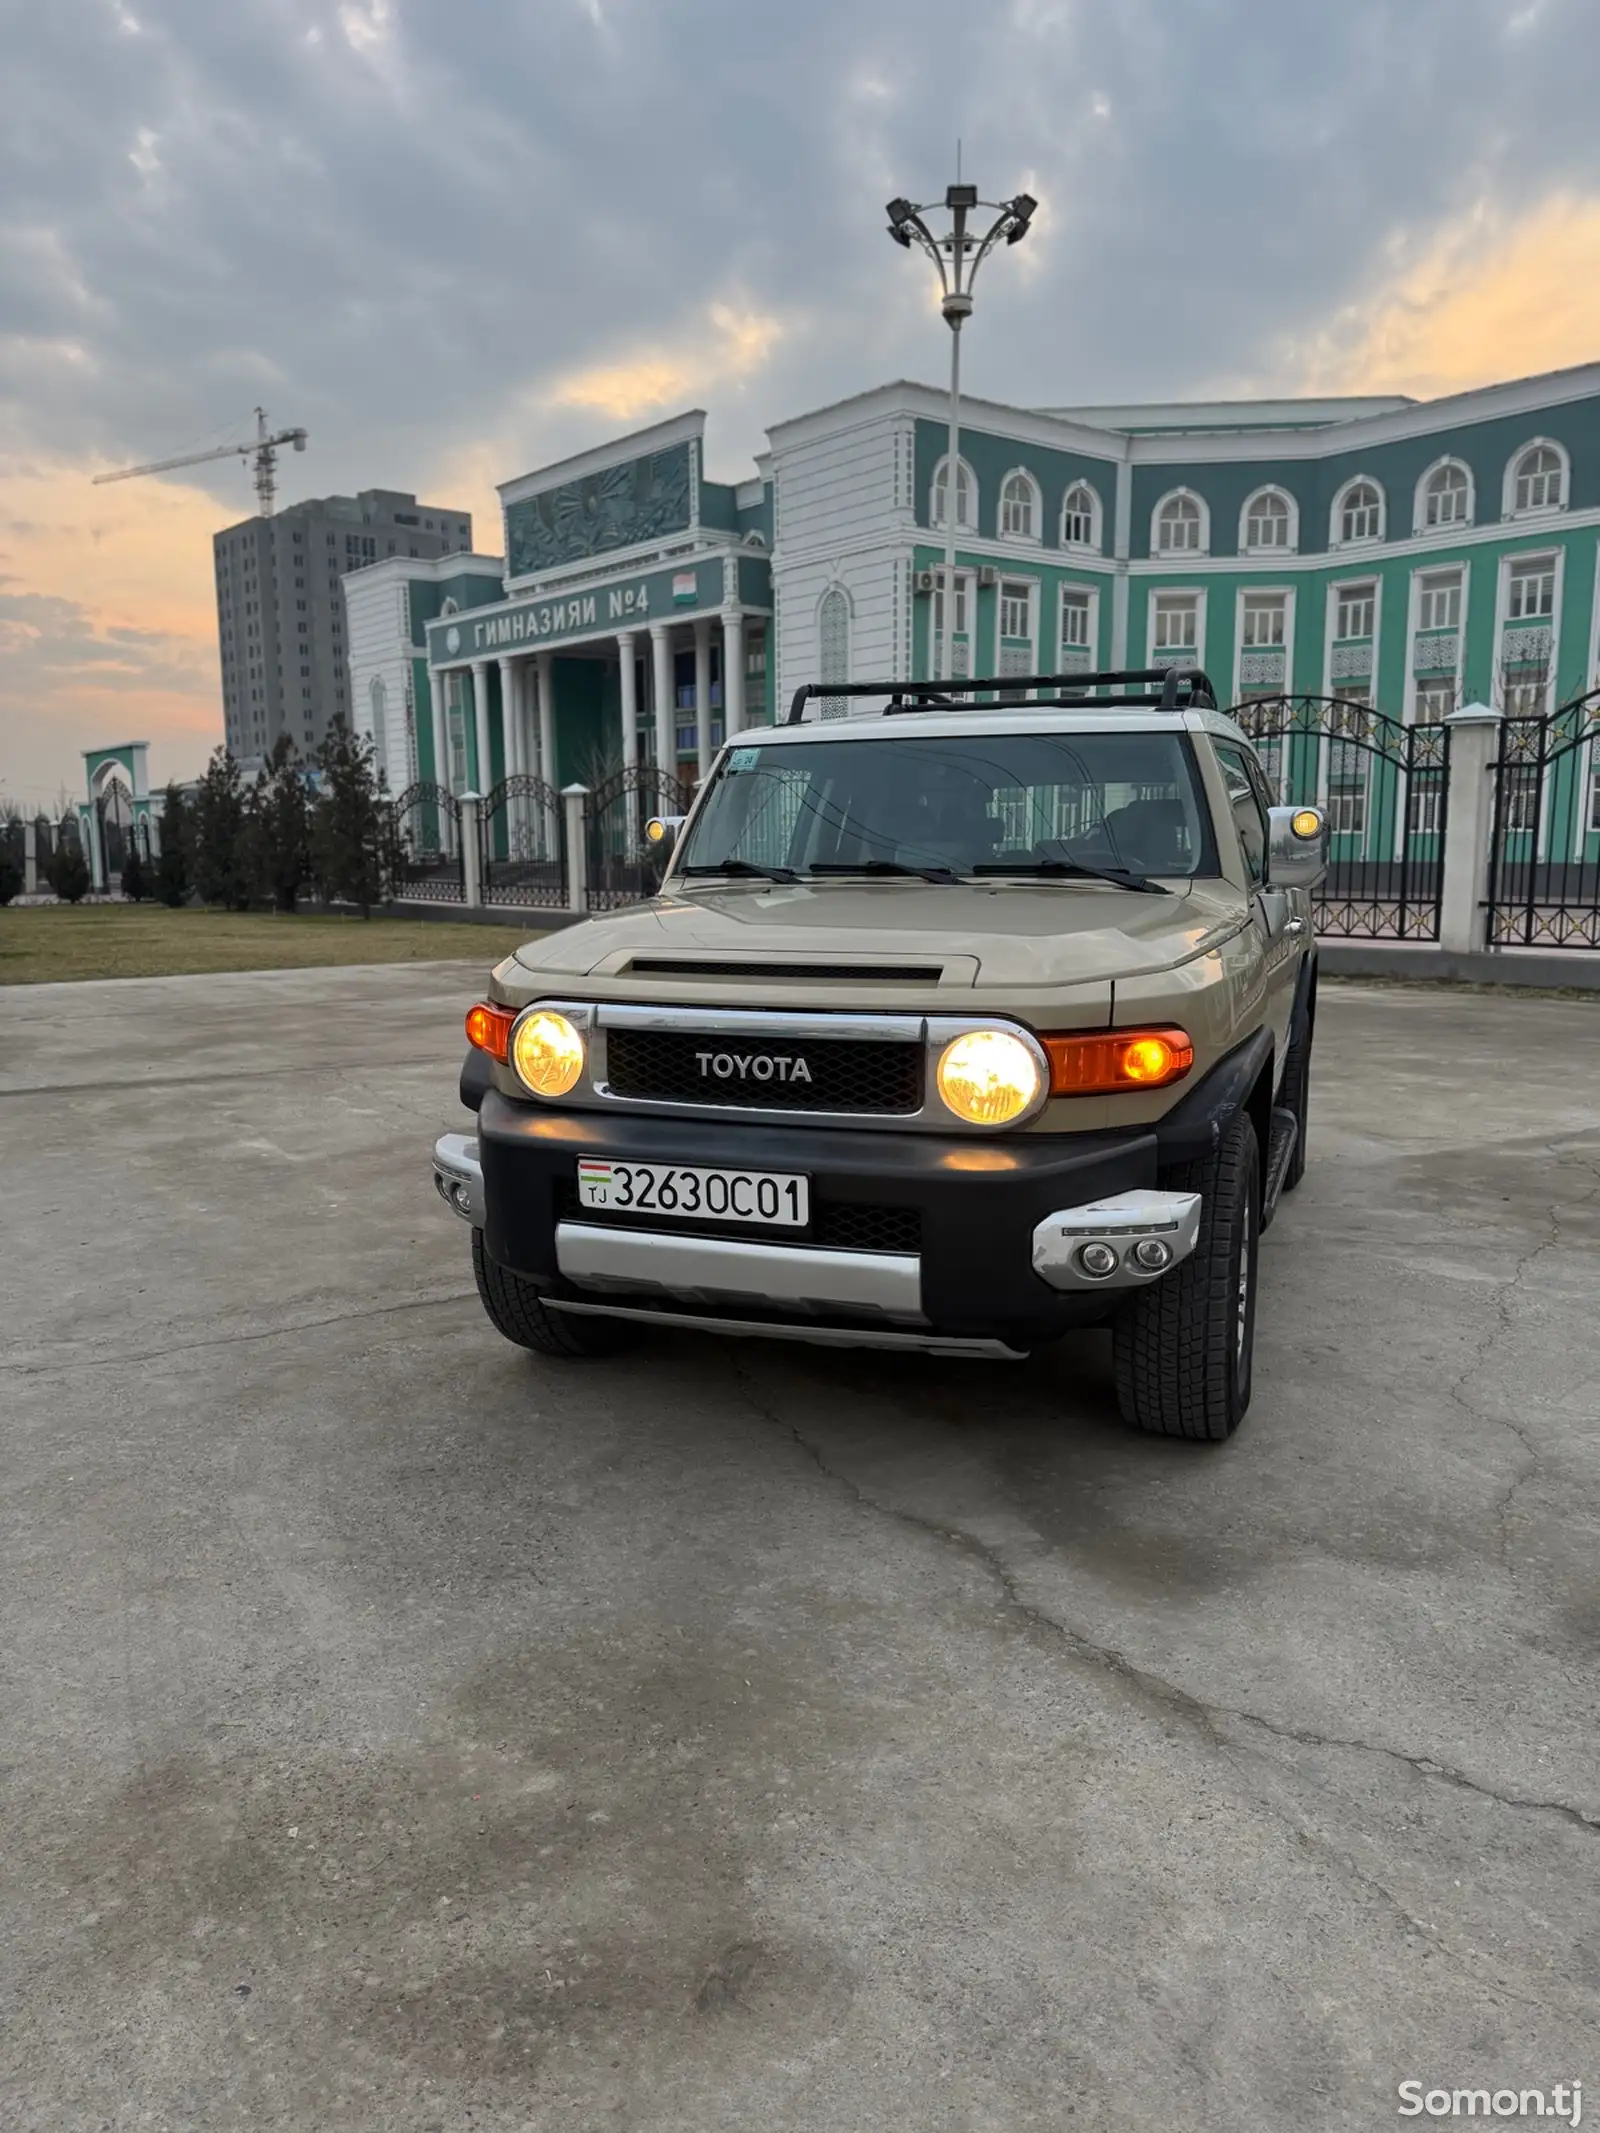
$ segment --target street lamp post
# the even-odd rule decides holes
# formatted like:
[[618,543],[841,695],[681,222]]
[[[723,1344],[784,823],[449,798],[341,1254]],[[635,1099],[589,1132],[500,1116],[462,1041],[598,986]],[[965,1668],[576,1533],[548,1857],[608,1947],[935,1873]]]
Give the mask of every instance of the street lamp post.
[[[920,205],[899,197],[887,205],[889,235],[904,248],[917,242],[935,264],[941,283],[941,310],[952,332],[949,429],[945,497],[947,548],[943,593],[944,625],[932,680],[954,679],[954,651],[960,451],[960,330],[973,309],[972,289],[980,266],[999,240],[1015,245],[1026,233],[1038,203],[1025,192],[1004,203],[981,202],[975,185],[955,184],[948,187],[942,204],[951,217],[951,228],[942,236],[935,235],[924,218],[940,203]],[[982,238],[968,231],[968,216],[992,211],[996,219]]]

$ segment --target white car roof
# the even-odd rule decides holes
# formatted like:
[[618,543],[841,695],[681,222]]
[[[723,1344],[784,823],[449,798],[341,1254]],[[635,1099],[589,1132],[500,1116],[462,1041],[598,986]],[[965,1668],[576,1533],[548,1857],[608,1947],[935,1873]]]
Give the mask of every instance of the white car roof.
[[844,717],[827,719],[809,718],[799,724],[747,729],[731,739],[727,746],[782,746],[824,739],[830,741],[941,739],[969,735],[976,730],[1009,735],[1166,733],[1207,731],[1226,738],[1246,740],[1240,728],[1221,712],[1200,706],[1166,713],[1157,709],[1101,707],[1089,699],[1072,706],[1030,706],[1024,703],[984,704],[956,710],[900,711],[889,714],[880,709],[855,711]]

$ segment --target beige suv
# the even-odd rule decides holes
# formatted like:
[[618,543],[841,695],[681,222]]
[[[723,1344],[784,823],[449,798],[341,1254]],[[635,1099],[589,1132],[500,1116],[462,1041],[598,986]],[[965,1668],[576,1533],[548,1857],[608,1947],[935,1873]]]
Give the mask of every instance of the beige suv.
[[649,902],[536,939],[495,969],[486,999],[470,1013],[462,1090],[478,1132],[442,1137],[433,1158],[440,1194],[471,1222],[476,1282],[491,1321],[510,1340],[555,1357],[608,1353],[633,1323],[982,1357],[1017,1357],[1078,1327],[1110,1324],[1121,1410],[1138,1429],[1204,1439],[1228,1437],[1250,1401],[1259,1237],[1304,1168],[1316,974],[1309,892],[1327,864],[1321,811],[1277,807],[1249,740],[1218,708],[1204,675],[1154,672],[802,688],[784,726],[742,733],[725,745],[686,818],[647,825],[666,868]]

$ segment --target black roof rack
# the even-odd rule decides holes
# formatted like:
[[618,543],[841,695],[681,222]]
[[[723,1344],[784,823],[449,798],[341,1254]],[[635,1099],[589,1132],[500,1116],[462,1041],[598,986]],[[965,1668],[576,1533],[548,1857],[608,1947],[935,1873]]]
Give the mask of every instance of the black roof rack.
[[[1137,707],[1173,713],[1199,705],[1217,709],[1215,690],[1202,670],[1173,667],[1032,676],[975,676],[942,681],[910,681],[803,684],[794,694],[786,724],[802,723],[807,700],[870,696],[887,697],[886,714],[974,707],[966,700],[984,691],[1014,700],[1014,692],[1055,690],[1062,693],[1031,697],[1033,708],[1091,708]],[[1090,697],[1088,691],[1107,688],[1128,692]]]

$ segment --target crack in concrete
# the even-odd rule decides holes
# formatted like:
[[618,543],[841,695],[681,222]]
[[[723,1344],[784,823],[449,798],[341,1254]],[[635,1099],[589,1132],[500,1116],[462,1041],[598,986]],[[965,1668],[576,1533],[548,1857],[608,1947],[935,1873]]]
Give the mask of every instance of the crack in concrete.
[[1060,1641],[1081,1658],[1127,1684],[1147,1701],[1185,1720],[1222,1753],[1234,1746],[1219,1726],[1220,1719],[1258,1728],[1270,1736],[1308,1747],[1341,1748],[1388,1758],[1420,1775],[1513,1810],[1546,1813],[1563,1819],[1590,1835],[1600,1833],[1600,1818],[1566,1802],[1505,1795],[1434,1759],[1365,1740],[1298,1729],[1236,1707],[1209,1703],[1144,1668],[1113,1647],[1099,1644],[1027,1599],[999,1551],[969,1532],[876,1497],[826,1461],[820,1450],[765,1402],[735,1356],[729,1363],[754,1409],[777,1428],[785,1430],[826,1479],[849,1490],[864,1508],[899,1522],[957,1549],[984,1567],[999,1586],[1011,1610]]
[[[1512,1332],[1515,1321],[1515,1300],[1535,1262],[1564,1241],[1565,1227],[1557,1202],[1544,1211],[1550,1234],[1518,1258],[1508,1279],[1495,1287],[1495,1315],[1466,1366],[1447,1388],[1448,1397],[1470,1418],[1503,1428],[1517,1439],[1526,1457],[1492,1508],[1496,1524],[1498,1555],[1503,1568],[1510,1568],[1509,1510],[1515,1497],[1540,1469],[1542,1455],[1523,1426],[1509,1415],[1473,1405],[1467,1389],[1497,1345]],[[1553,1159],[1569,1161],[1590,1172],[1596,1182],[1591,1191],[1570,1205],[1582,1209],[1600,1199],[1600,1165],[1547,1142],[1542,1151]]]
[[114,1355],[58,1358],[36,1365],[8,1365],[0,1357],[0,1370],[15,1378],[45,1377],[68,1371],[120,1367],[133,1362],[159,1361],[169,1357],[247,1343],[266,1341],[335,1325],[445,1305],[473,1298],[477,1292],[471,1288],[407,1298],[390,1304],[368,1306],[323,1317],[190,1341],[177,1341],[149,1351],[134,1353],[120,1350]]

